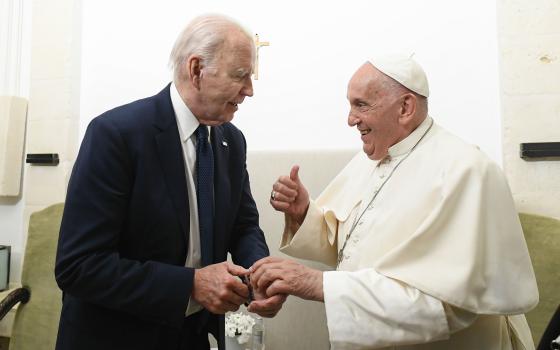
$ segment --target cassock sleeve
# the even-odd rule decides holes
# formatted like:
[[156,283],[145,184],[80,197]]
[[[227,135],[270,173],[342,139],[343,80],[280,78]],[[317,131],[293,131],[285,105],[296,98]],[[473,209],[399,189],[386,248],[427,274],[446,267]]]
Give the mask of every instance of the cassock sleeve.
[[300,227],[285,216],[286,222],[280,250],[284,253],[298,258],[317,261],[330,266],[336,266],[338,249],[337,240],[340,222],[347,220],[351,212],[359,203],[359,196],[354,195],[363,191],[361,184],[366,183],[371,173],[364,170],[364,163],[366,168],[372,166],[365,154],[360,151],[356,155],[326,188],[316,200],[311,200],[305,219]]
[[452,334],[471,325],[477,318],[476,314],[444,304],[439,300],[415,288],[377,273],[374,269],[365,269],[354,272],[338,271],[324,272],[323,284],[327,322],[332,349],[382,348],[390,346],[424,343],[446,339]]
[[[298,258],[317,261],[332,266],[336,266],[337,256],[336,233],[332,231],[325,221],[323,210],[312,200],[309,205],[308,211],[304,221],[300,227],[293,223],[286,214],[286,222],[281,244],[280,251],[291,256]],[[294,229],[298,229],[296,234]]]
[[[382,275],[371,269],[364,269],[355,272],[335,271],[325,272],[323,276],[323,286],[329,336],[332,349],[357,349],[365,347],[380,347],[429,342],[448,338],[452,334],[471,325],[476,320],[477,315],[466,310],[449,305],[409,285]],[[334,266],[336,262],[337,246],[330,241],[336,241],[336,232],[332,232],[326,223],[324,211],[312,200],[306,218],[300,227],[287,217],[281,247],[281,251],[294,257],[318,261]]]

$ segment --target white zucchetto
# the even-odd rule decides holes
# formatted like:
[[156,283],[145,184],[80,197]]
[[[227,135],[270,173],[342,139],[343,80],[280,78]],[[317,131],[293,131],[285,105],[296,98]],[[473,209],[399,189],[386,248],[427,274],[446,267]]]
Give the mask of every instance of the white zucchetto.
[[429,96],[429,87],[426,75],[423,69],[412,57],[412,55],[398,54],[390,54],[371,58],[369,61],[373,66],[383,73],[392,78],[410,90],[428,98]]

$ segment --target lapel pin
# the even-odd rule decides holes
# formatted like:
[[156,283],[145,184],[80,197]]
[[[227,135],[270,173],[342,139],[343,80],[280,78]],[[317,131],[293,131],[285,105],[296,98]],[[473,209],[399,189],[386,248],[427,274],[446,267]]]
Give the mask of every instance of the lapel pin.
[[225,148],[226,147],[228,146],[228,143],[224,140],[223,139],[222,144]]

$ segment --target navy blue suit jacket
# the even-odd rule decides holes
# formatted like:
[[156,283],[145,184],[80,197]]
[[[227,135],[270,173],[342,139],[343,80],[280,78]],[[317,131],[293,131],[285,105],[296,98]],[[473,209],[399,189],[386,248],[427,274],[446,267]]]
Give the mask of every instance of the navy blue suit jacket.
[[[70,179],[59,238],[55,272],[57,282],[64,293],[57,345],[58,350],[73,349],[178,349],[176,339],[185,338],[192,325],[184,315],[193,285],[194,269],[185,267],[189,235],[189,207],[184,163],[178,128],[170,98],[169,85],[157,95],[113,109],[92,120],[86,132]],[[229,250],[235,263],[247,267],[257,260],[269,254],[258,220],[258,212],[251,194],[246,164],[246,144],[242,133],[229,122],[210,129],[215,162],[215,179],[214,262],[225,261]],[[223,343],[223,316],[202,317],[209,329],[216,331],[219,342]]]

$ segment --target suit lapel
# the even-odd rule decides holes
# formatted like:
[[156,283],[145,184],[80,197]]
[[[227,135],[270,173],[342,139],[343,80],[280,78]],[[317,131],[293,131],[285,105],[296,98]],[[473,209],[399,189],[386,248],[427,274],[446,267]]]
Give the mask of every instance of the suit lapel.
[[184,164],[183,153],[174,111],[171,103],[168,86],[155,97],[158,99],[158,112],[154,124],[161,132],[155,135],[155,141],[158,154],[163,172],[168,193],[172,200],[180,225],[183,237],[188,247],[188,237],[187,232],[189,213],[188,208],[189,204],[188,199],[186,181],[186,174]]
[[229,161],[229,150],[228,141],[224,138],[222,126],[212,127],[212,136],[211,138],[214,155],[214,198],[215,207],[214,226],[214,259],[220,259],[226,250],[226,220],[230,203],[230,181],[228,165]]

